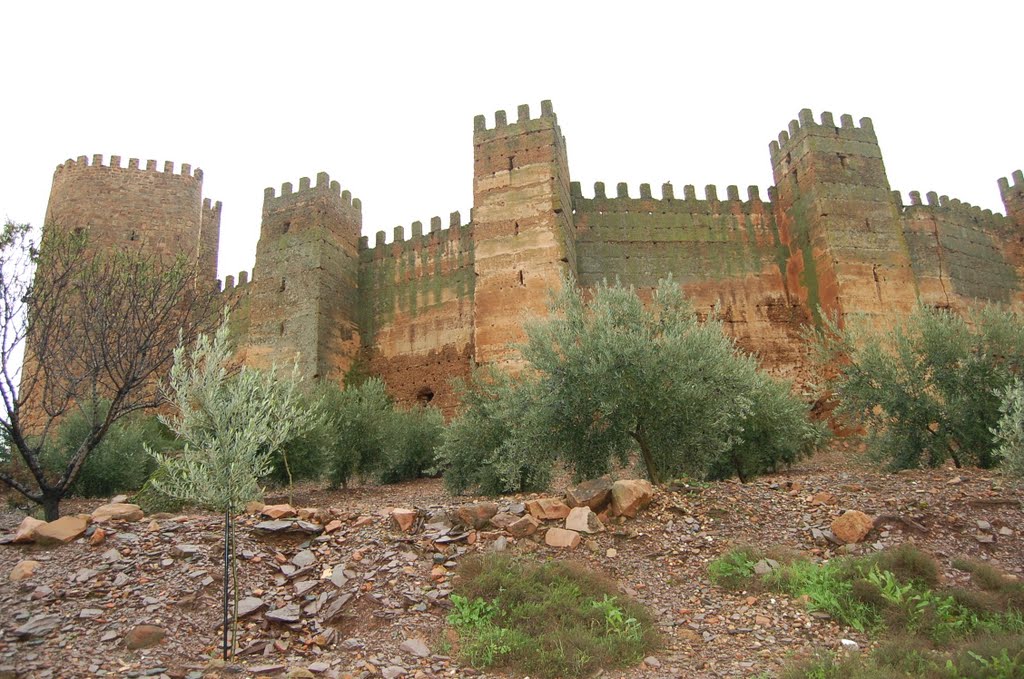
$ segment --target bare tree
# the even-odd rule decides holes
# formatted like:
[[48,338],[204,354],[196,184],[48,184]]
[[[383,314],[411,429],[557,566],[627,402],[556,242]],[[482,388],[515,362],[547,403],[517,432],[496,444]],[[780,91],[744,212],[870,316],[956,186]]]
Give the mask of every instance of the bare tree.
[[[180,256],[172,262],[132,250],[101,252],[90,246],[86,231],[66,232],[54,227],[45,227],[41,247],[35,247],[29,226],[6,222],[0,237],[0,313],[4,324],[0,347],[0,399],[0,430],[11,458],[25,464],[0,469],[0,480],[43,508],[47,521],[59,518],[59,502],[68,492],[86,460],[117,420],[131,413],[160,406],[163,398],[157,384],[171,366],[175,347],[190,344],[200,334],[214,328],[218,317],[218,295],[211,282],[197,281],[195,264]],[[91,424],[59,474],[48,475],[41,461],[62,420],[73,411],[81,411]]]

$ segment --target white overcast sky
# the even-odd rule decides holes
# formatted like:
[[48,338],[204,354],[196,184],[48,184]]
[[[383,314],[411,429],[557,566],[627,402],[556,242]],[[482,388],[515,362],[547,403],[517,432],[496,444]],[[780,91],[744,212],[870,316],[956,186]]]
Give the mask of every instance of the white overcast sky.
[[771,185],[768,144],[803,107],[873,118],[893,189],[933,191],[1002,212],[996,181],[1024,165],[1021,73],[1024,2],[823,2],[583,3],[526,1],[417,3],[177,2],[5,2],[0,8],[4,53],[0,67],[0,150],[0,217],[37,224],[43,219],[53,170],[65,158],[98,153],[190,163],[205,171],[204,195],[224,202],[219,275],[252,269],[264,188],[325,171],[363,201],[364,235],[421,220],[459,210],[467,220],[472,201],[472,132],[474,115],[505,109],[514,120],[516,105],[527,102],[536,116],[542,99],[551,99],[567,140],[572,177],[591,195],[593,181],[628,182],[635,197],[640,182],[706,185],[729,185]]

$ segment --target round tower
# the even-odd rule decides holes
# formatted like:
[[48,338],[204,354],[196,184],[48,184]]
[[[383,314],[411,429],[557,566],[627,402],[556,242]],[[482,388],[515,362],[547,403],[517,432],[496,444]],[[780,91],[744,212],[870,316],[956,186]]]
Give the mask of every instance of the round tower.
[[64,162],[55,169],[45,220],[47,227],[89,231],[91,245],[98,249],[136,248],[148,255],[157,256],[169,261],[180,255],[199,263],[201,280],[213,281],[216,277],[216,260],[219,236],[220,203],[213,206],[202,200],[202,170],[183,163],[178,174],[174,172],[174,163],[168,160],[159,171],[155,160],[148,160],[144,169],[136,158],[130,159],[127,168],[121,167],[121,156],[112,156],[105,166],[99,153],[90,160],[85,156]]

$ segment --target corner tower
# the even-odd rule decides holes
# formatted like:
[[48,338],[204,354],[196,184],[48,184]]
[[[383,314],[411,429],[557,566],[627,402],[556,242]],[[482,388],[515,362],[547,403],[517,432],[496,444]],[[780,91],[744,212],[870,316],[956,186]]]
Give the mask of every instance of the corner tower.
[[858,127],[850,115],[843,115],[837,127],[831,113],[824,112],[816,123],[810,110],[806,109],[769,145],[777,194],[777,218],[792,253],[787,267],[792,289],[802,290],[812,314],[817,316],[819,307],[827,314],[867,316],[874,323],[911,311],[916,303],[916,287],[897,206],[889,185],[878,141],[870,118],[862,118]]
[[525,315],[545,313],[549,290],[560,288],[563,273],[575,270],[574,235],[566,146],[550,101],[542,101],[540,117],[531,119],[528,105],[519,105],[516,123],[508,124],[505,111],[496,111],[494,128],[487,129],[484,116],[476,116],[474,123],[474,206],[472,218],[475,246],[474,341],[474,359],[477,364],[500,363],[514,368],[518,361],[507,344],[523,340],[522,322]]
[[275,362],[282,367],[290,364],[298,353],[300,369],[306,378],[326,378],[341,382],[358,350],[359,338],[355,322],[358,299],[358,246],[361,227],[361,204],[322,171],[312,186],[309,178],[301,178],[297,192],[290,183],[283,183],[280,197],[271,187],[265,190],[261,230],[253,276],[250,330],[246,361],[257,367],[267,367]]
[[202,199],[203,171],[182,163],[178,174],[174,170],[174,162],[167,161],[159,171],[155,160],[148,160],[144,169],[137,158],[130,159],[127,168],[121,167],[121,157],[113,154],[105,165],[102,155],[94,155],[91,161],[85,156],[67,160],[55,169],[45,220],[45,225],[68,230],[89,230],[90,244],[96,249],[119,249],[132,248],[145,254],[171,260],[181,255],[198,264],[200,279],[213,284],[216,279],[216,255],[219,236],[220,202],[214,207]]

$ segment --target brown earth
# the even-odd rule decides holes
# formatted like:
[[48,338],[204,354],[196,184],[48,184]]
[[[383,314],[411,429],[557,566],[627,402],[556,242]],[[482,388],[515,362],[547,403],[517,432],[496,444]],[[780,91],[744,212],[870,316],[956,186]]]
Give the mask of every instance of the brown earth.
[[[710,584],[706,564],[733,545],[782,546],[826,559],[846,551],[879,549],[911,541],[935,555],[950,583],[965,582],[968,576],[949,565],[955,556],[981,559],[1013,575],[1024,576],[1024,554],[1020,542],[1022,489],[990,471],[945,469],[884,474],[862,462],[849,446],[841,444],[790,471],[744,484],[733,482],[660,488],[652,504],[632,519],[611,519],[606,531],[586,536],[574,551],[544,545],[545,530],[564,523],[547,520],[534,535],[516,539],[499,530],[453,531],[447,544],[431,541],[431,512],[476,500],[449,496],[438,479],[330,492],[316,487],[299,487],[293,506],[326,508],[340,527],[318,537],[308,534],[265,535],[254,527],[265,517],[243,516],[237,529],[241,599],[253,610],[240,621],[239,644],[244,651],[237,666],[221,669],[209,664],[219,645],[222,526],[219,516],[197,515],[105,523],[103,543],[92,547],[88,536],[55,548],[13,544],[0,546],[0,574],[5,578],[20,560],[40,561],[32,577],[0,589],[0,676],[52,677],[117,676],[304,676],[345,677],[480,675],[447,656],[445,625],[453,576],[465,556],[503,544],[510,552],[579,560],[614,577],[624,595],[635,597],[652,610],[664,640],[654,663],[604,674],[611,677],[742,677],[774,673],[790,658],[822,647],[836,650],[844,638],[869,647],[871,640],[783,595],[726,591]],[[832,521],[851,508],[865,513],[876,522],[863,543],[841,547],[829,540]],[[129,651],[125,639],[138,625],[153,625],[168,632],[152,647]],[[421,519],[408,534],[400,532],[388,515],[393,506],[418,509]],[[24,514],[10,509],[0,516],[0,532],[13,532]],[[100,502],[72,501],[64,513],[92,511]],[[516,511],[524,496],[499,499],[499,512]],[[423,657],[409,649],[423,650],[415,640],[423,640],[433,654]],[[813,502],[814,495],[828,492],[835,503]]]

